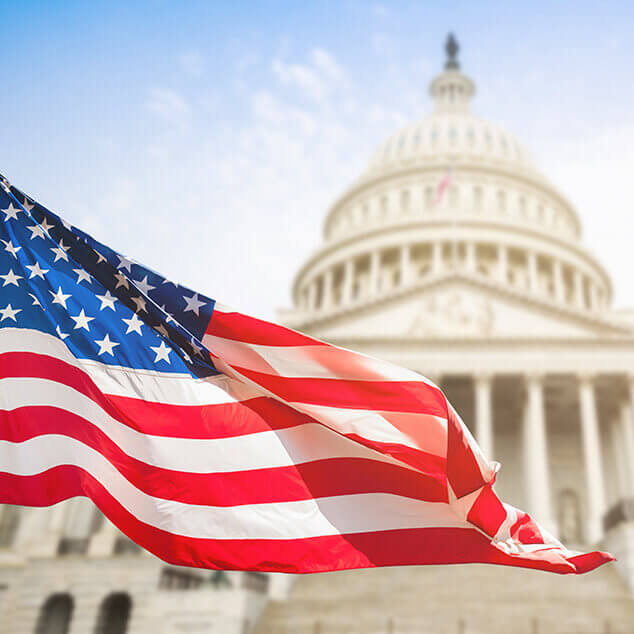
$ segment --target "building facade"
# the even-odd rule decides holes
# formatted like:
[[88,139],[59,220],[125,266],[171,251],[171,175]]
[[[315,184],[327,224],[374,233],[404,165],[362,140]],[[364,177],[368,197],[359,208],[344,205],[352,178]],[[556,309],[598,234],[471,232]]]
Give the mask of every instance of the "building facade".
[[614,552],[619,561],[575,580],[535,572],[488,566],[419,567],[341,572],[295,578],[249,573],[212,573],[166,566],[125,538],[82,497],[45,509],[0,508],[0,634],[221,632],[225,634],[256,631],[269,634],[401,632],[494,632],[634,632],[634,314],[611,309],[612,285],[608,273],[582,242],[580,218],[565,198],[537,168],[522,145],[502,128],[476,116],[469,110],[476,84],[458,68],[456,42],[449,40],[445,70],[430,83],[433,113],[399,130],[378,147],[363,175],[334,202],[325,219],[323,245],[301,266],[293,285],[294,308],[280,313],[280,320],[311,335],[420,371],[441,386],[489,458],[502,462],[497,488],[505,501],[528,511],[566,543],[582,548],[601,546]]

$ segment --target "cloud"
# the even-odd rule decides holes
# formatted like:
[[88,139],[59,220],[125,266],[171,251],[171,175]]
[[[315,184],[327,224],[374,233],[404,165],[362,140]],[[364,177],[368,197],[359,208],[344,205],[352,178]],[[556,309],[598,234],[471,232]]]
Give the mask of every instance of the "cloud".
[[277,58],[272,61],[271,67],[274,74],[283,85],[293,86],[300,90],[303,94],[315,100],[322,100],[326,97],[333,85],[341,81],[344,76],[344,71],[342,67],[336,60],[333,55],[321,48],[313,48],[309,55],[309,63],[303,64],[294,62],[290,63]]
[[188,123],[191,113],[191,109],[187,101],[180,95],[172,90],[161,88],[155,88],[151,90],[145,105],[148,111],[157,115],[169,123],[178,126],[184,126]]
[[179,65],[182,71],[192,76],[196,77],[202,74],[204,67],[202,55],[196,50],[189,50],[180,54],[178,58]]

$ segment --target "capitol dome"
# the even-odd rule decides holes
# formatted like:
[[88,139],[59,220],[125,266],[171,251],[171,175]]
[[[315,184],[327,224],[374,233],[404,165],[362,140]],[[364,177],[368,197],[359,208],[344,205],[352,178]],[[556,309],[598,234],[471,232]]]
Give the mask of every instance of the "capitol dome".
[[430,82],[429,91],[433,104],[433,112],[395,132],[379,145],[362,174],[331,206],[324,223],[324,243],[299,270],[293,285],[294,310],[281,316],[290,324],[303,329],[346,312],[449,277],[461,277],[573,315],[575,319],[606,321],[613,289],[607,272],[581,242],[581,222],[573,207],[536,167],[527,150],[502,127],[474,115],[469,107],[476,91],[474,82],[458,68],[456,41],[450,38],[446,44],[447,58],[444,71]]

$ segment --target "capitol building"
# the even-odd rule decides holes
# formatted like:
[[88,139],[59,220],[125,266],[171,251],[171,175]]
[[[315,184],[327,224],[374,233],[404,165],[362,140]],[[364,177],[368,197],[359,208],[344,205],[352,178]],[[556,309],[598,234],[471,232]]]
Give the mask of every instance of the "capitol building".
[[522,144],[510,133],[470,111],[477,86],[459,67],[457,42],[449,37],[444,71],[430,82],[431,113],[395,132],[378,146],[360,177],[332,204],[325,217],[322,246],[307,258],[293,280],[293,307],[280,312],[279,321],[318,338],[418,371],[439,384],[488,457],[501,463],[496,488],[503,500],[528,512],[570,547],[609,550],[618,560],[579,578],[487,565],[384,568],[300,576],[192,570],[167,565],[138,549],[81,497],[44,509],[0,508],[0,634],[122,634],[161,633],[282,634],[469,634],[634,633],[634,311],[615,311],[611,305],[613,289],[609,274],[583,242],[580,218],[563,194],[541,173]]

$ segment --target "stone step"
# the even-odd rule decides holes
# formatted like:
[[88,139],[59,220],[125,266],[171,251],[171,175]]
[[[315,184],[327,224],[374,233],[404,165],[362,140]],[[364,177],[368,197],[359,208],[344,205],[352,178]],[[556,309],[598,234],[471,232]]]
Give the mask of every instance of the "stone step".
[[407,633],[462,634],[493,633],[542,634],[548,633],[631,634],[634,630],[634,601],[611,564],[589,574],[580,576],[562,576],[534,571],[494,566],[472,565],[386,568],[299,576],[287,600],[270,602],[254,631],[258,634],[308,634]]

